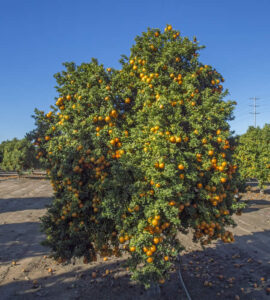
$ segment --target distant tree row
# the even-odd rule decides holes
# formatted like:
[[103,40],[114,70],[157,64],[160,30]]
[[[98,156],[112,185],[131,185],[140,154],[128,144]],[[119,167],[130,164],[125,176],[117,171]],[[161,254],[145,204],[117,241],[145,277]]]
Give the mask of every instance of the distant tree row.
[[270,124],[265,124],[264,128],[254,127],[249,127],[246,133],[236,138],[236,146],[235,157],[237,161],[238,166],[241,177],[245,180],[252,179],[258,179],[259,186],[262,190],[264,188],[265,184],[270,182]]
[[40,163],[35,156],[37,155],[35,146],[31,142],[28,138],[19,139],[15,138],[11,140],[3,141],[0,145],[0,169],[6,171],[16,171],[20,173],[25,170],[40,168]]

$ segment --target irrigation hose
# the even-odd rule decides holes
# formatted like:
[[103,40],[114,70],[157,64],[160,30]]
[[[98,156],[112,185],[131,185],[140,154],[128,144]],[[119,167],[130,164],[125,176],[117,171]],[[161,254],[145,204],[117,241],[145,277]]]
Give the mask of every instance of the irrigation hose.
[[181,273],[180,264],[181,264],[180,255],[178,255],[179,265],[179,271],[178,273],[181,284],[183,287],[185,292],[188,299],[188,300],[192,300],[186,287]]

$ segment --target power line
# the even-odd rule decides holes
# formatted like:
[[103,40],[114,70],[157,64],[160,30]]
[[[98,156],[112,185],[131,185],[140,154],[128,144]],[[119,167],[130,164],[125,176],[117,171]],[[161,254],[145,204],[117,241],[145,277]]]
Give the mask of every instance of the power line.
[[255,101],[253,103],[253,105],[248,105],[252,107],[253,107],[253,112],[251,112],[249,113],[254,115],[254,127],[256,127],[256,115],[260,114],[256,111],[257,106],[258,107],[260,106],[256,105],[256,101],[260,99],[261,98],[253,97],[248,99]]

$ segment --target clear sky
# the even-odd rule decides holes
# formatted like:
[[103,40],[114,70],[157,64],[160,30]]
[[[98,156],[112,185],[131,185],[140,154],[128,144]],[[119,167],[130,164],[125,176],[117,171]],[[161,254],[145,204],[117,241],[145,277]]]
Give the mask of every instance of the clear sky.
[[270,62],[269,58],[270,48],[270,0],[264,0],[142,0],[101,0],[97,1],[85,0],[0,0],[0,142],[7,139],[22,138],[26,133],[34,128],[34,123],[31,117],[35,107],[47,111],[57,95],[55,88],[56,83],[53,74],[63,70],[62,62],[73,61],[78,64],[90,61],[93,56],[106,67],[119,68],[120,54],[129,55],[129,49],[134,42],[134,38],[149,27],[164,29],[169,23],[183,35],[192,38],[196,36],[199,42],[207,47],[201,52],[200,61],[214,67],[225,77],[225,87],[229,89],[230,95],[228,99],[236,100],[238,104],[234,114],[235,118],[230,127],[238,134],[244,133],[249,125],[254,125],[252,110],[250,97],[256,96],[260,98],[258,105],[257,125],[262,126],[266,123],[270,123]]

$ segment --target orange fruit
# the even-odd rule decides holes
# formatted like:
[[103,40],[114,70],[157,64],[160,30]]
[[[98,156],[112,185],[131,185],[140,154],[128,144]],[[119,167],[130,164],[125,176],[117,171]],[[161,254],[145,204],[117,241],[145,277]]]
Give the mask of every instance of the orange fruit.
[[152,253],[156,251],[156,246],[154,245],[153,244],[150,248],[150,250]]
[[179,164],[178,167],[179,170],[184,170],[185,168],[183,164]]
[[161,278],[163,279],[159,279],[159,282],[160,284],[164,284],[165,283],[165,279]]
[[165,165],[164,163],[160,163],[159,166],[160,169],[164,169]]
[[160,240],[158,239],[160,238],[156,237],[153,239],[154,244],[158,244]]
[[119,241],[120,243],[124,243],[125,241],[124,237],[122,235],[120,238],[119,236]]
[[171,137],[170,138],[170,142],[175,143],[176,142],[176,138],[173,136]]
[[153,258],[152,257],[148,257],[147,260],[148,263],[152,263],[153,262]]
[[152,222],[153,227],[154,226],[157,226],[158,224],[158,220],[156,219],[155,218]]
[[218,143],[221,143],[222,142],[222,138],[218,137],[217,140]]
[[185,175],[183,174],[181,174],[179,175],[180,179],[184,179]]

